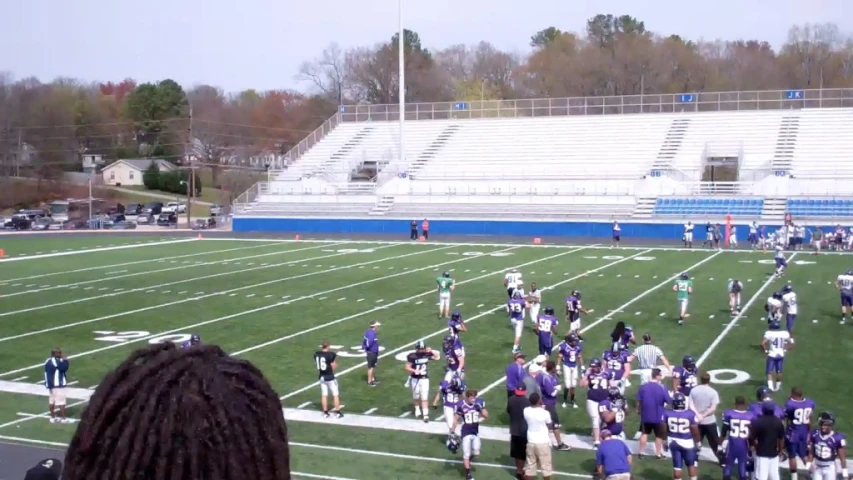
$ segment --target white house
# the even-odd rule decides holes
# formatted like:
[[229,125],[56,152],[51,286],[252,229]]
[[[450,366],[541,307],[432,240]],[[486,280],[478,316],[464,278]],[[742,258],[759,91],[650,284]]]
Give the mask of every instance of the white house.
[[103,168],[101,172],[103,177],[104,184],[108,185],[139,186],[143,185],[143,173],[154,161],[161,172],[165,172],[177,170],[177,167],[173,164],[164,160],[142,159],[121,159]]

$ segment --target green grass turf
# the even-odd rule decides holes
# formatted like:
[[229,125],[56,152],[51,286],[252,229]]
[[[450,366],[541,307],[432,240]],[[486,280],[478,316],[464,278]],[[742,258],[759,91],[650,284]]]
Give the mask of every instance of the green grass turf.
[[[840,432],[849,432],[853,410],[844,400],[845,366],[851,362],[847,325],[839,325],[838,294],[830,282],[853,261],[850,256],[797,254],[786,278],[772,280],[730,330],[725,282],[734,277],[745,282],[744,304],[764,286],[772,269],[771,254],[686,251],[452,246],[433,244],[382,245],[365,242],[322,244],[206,240],[14,262],[14,269],[0,268],[0,295],[7,295],[0,311],[0,380],[29,377],[21,382],[36,382],[49,348],[59,344],[72,359],[71,380],[78,381],[77,387],[91,387],[134,349],[167,335],[199,333],[202,339],[259,365],[289,408],[317,409],[318,397],[311,356],[323,339],[354,353],[369,320],[380,319],[383,352],[406,352],[415,340],[429,335],[428,343],[438,348],[446,323],[436,318],[435,276],[448,269],[459,282],[452,303],[472,322],[463,337],[468,355],[468,385],[480,389],[493,413],[489,425],[506,425],[503,371],[509,362],[512,333],[504,312],[491,312],[507,300],[501,281],[505,270],[520,264],[526,281],[556,288],[543,294],[543,302],[561,308],[562,299],[573,287],[583,290],[585,307],[595,312],[585,319],[585,359],[597,356],[608,346],[611,327],[621,319],[634,327],[638,337],[648,331],[675,365],[686,353],[703,359],[702,369],[744,371],[751,377],[742,384],[716,384],[726,408],[737,394],[751,399],[763,383],[764,358],[757,346],[764,331],[763,300],[789,280],[800,295],[800,313],[794,333],[796,345],[786,359],[785,391],[776,395],[783,402],[791,385],[798,385],[823,408],[836,412]],[[361,357],[338,357],[342,398],[346,412],[396,418],[411,409],[410,394],[403,387],[403,363],[392,354],[382,357],[377,373],[383,383],[377,388],[365,387]],[[446,459],[443,439],[420,434],[290,422],[294,442]],[[332,451],[303,446],[294,448],[294,468],[300,472],[366,479],[381,468],[388,472],[411,472],[413,462],[425,478],[458,478],[459,466],[429,461],[372,457],[364,453]],[[2,426],[19,419],[18,412],[39,414],[45,411],[45,398],[0,392],[0,435],[51,441],[68,441],[74,425],[52,425],[39,418]],[[700,263],[691,273],[695,289],[686,326],[676,326],[676,304],[669,277]],[[558,453],[557,469],[582,475],[591,468],[590,452]],[[590,427],[583,409],[560,410],[564,431],[587,435]],[[484,442],[483,462],[509,464],[503,442]],[[669,476],[669,463],[647,460],[639,472],[645,479]],[[95,331],[136,332],[127,342],[97,341]],[[50,251],[56,239],[30,239],[28,251]],[[116,239],[79,239],[79,247],[113,244]],[[536,353],[533,335],[525,332],[523,349]],[[652,260],[616,260],[641,253]],[[441,368],[433,368],[433,385],[437,387]],[[633,433],[636,417],[628,417],[628,431]],[[472,251],[510,255],[462,255]],[[726,336],[713,349],[709,349],[724,331]],[[41,276],[31,280],[11,280],[30,276]],[[75,271],[100,266],[106,269]]]

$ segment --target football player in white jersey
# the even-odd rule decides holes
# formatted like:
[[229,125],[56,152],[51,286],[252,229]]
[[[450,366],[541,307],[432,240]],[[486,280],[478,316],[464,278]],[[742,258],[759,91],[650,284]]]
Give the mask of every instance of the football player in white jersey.
[[767,356],[766,363],[766,372],[768,388],[773,391],[779,391],[782,386],[782,377],[785,352],[793,347],[794,341],[789,332],[781,329],[781,324],[777,319],[773,319],[768,322],[768,329],[764,335],[761,343],[761,347]]
[[737,248],[738,244],[737,237],[737,230],[736,232],[737,227],[734,225],[732,225],[730,230],[729,237],[729,247],[732,248]]
[[743,283],[736,279],[730,279],[727,285],[731,315],[735,316],[739,314],[741,307],[741,296],[743,288]]
[[767,313],[767,319],[768,324],[772,321],[777,321],[781,323],[781,314],[783,306],[782,297],[782,293],[778,291],[773,293],[771,297],[768,298],[765,306],[765,310]]
[[798,300],[797,295],[794,291],[790,283],[784,286],[782,299],[785,310],[786,322],[786,329],[788,332],[792,332],[798,311]]
[[692,248],[694,225],[689,220],[684,226],[684,232],[683,237],[684,247],[688,248]]
[[840,296],[842,317],[840,323],[842,324],[846,323],[848,307],[853,315],[853,268],[838,276],[835,282],[835,287],[839,290]]
[[535,322],[538,317],[540,311],[541,303],[541,290],[539,290],[535,282],[531,283],[530,291],[526,294],[526,299],[528,306],[528,310],[531,322]]
[[522,279],[522,275],[517,269],[513,268],[510,272],[505,275],[504,284],[507,290],[507,294],[510,299],[513,293]]
[[774,258],[776,268],[775,269],[775,274],[780,277],[783,275],[787,267],[787,260],[785,256],[784,247],[780,244],[781,245],[776,245],[775,250],[776,250]]

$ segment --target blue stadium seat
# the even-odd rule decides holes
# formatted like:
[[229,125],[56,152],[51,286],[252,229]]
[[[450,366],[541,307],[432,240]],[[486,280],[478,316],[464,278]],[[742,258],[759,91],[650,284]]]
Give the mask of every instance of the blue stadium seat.
[[[763,199],[746,198],[689,197],[685,198],[673,197],[656,199],[653,213],[657,215],[705,215],[722,216],[729,214],[740,216],[760,216],[763,206]],[[790,204],[788,210],[792,211],[794,205]]]

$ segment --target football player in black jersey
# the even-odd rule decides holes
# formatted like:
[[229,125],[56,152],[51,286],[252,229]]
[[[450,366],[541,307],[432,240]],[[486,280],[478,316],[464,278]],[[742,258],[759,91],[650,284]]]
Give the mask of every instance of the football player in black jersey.
[[415,351],[408,354],[405,369],[410,377],[410,386],[413,397],[413,403],[416,417],[421,417],[425,423],[429,421],[429,412],[428,408],[429,396],[429,390],[428,365],[431,360],[440,360],[440,353],[426,346],[424,340],[419,340],[415,346]]
[[314,357],[316,367],[318,371],[320,387],[321,387],[321,404],[325,417],[331,417],[328,407],[328,397],[330,394],[333,398],[334,409],[332,412],[339,418],[343,417],[340,407],[339,388],[335,375],[335,371],[337,368],[336,358],[337,354],[330,350],[330,345],[328,341],[324,341],[320,351],[315,352]]

